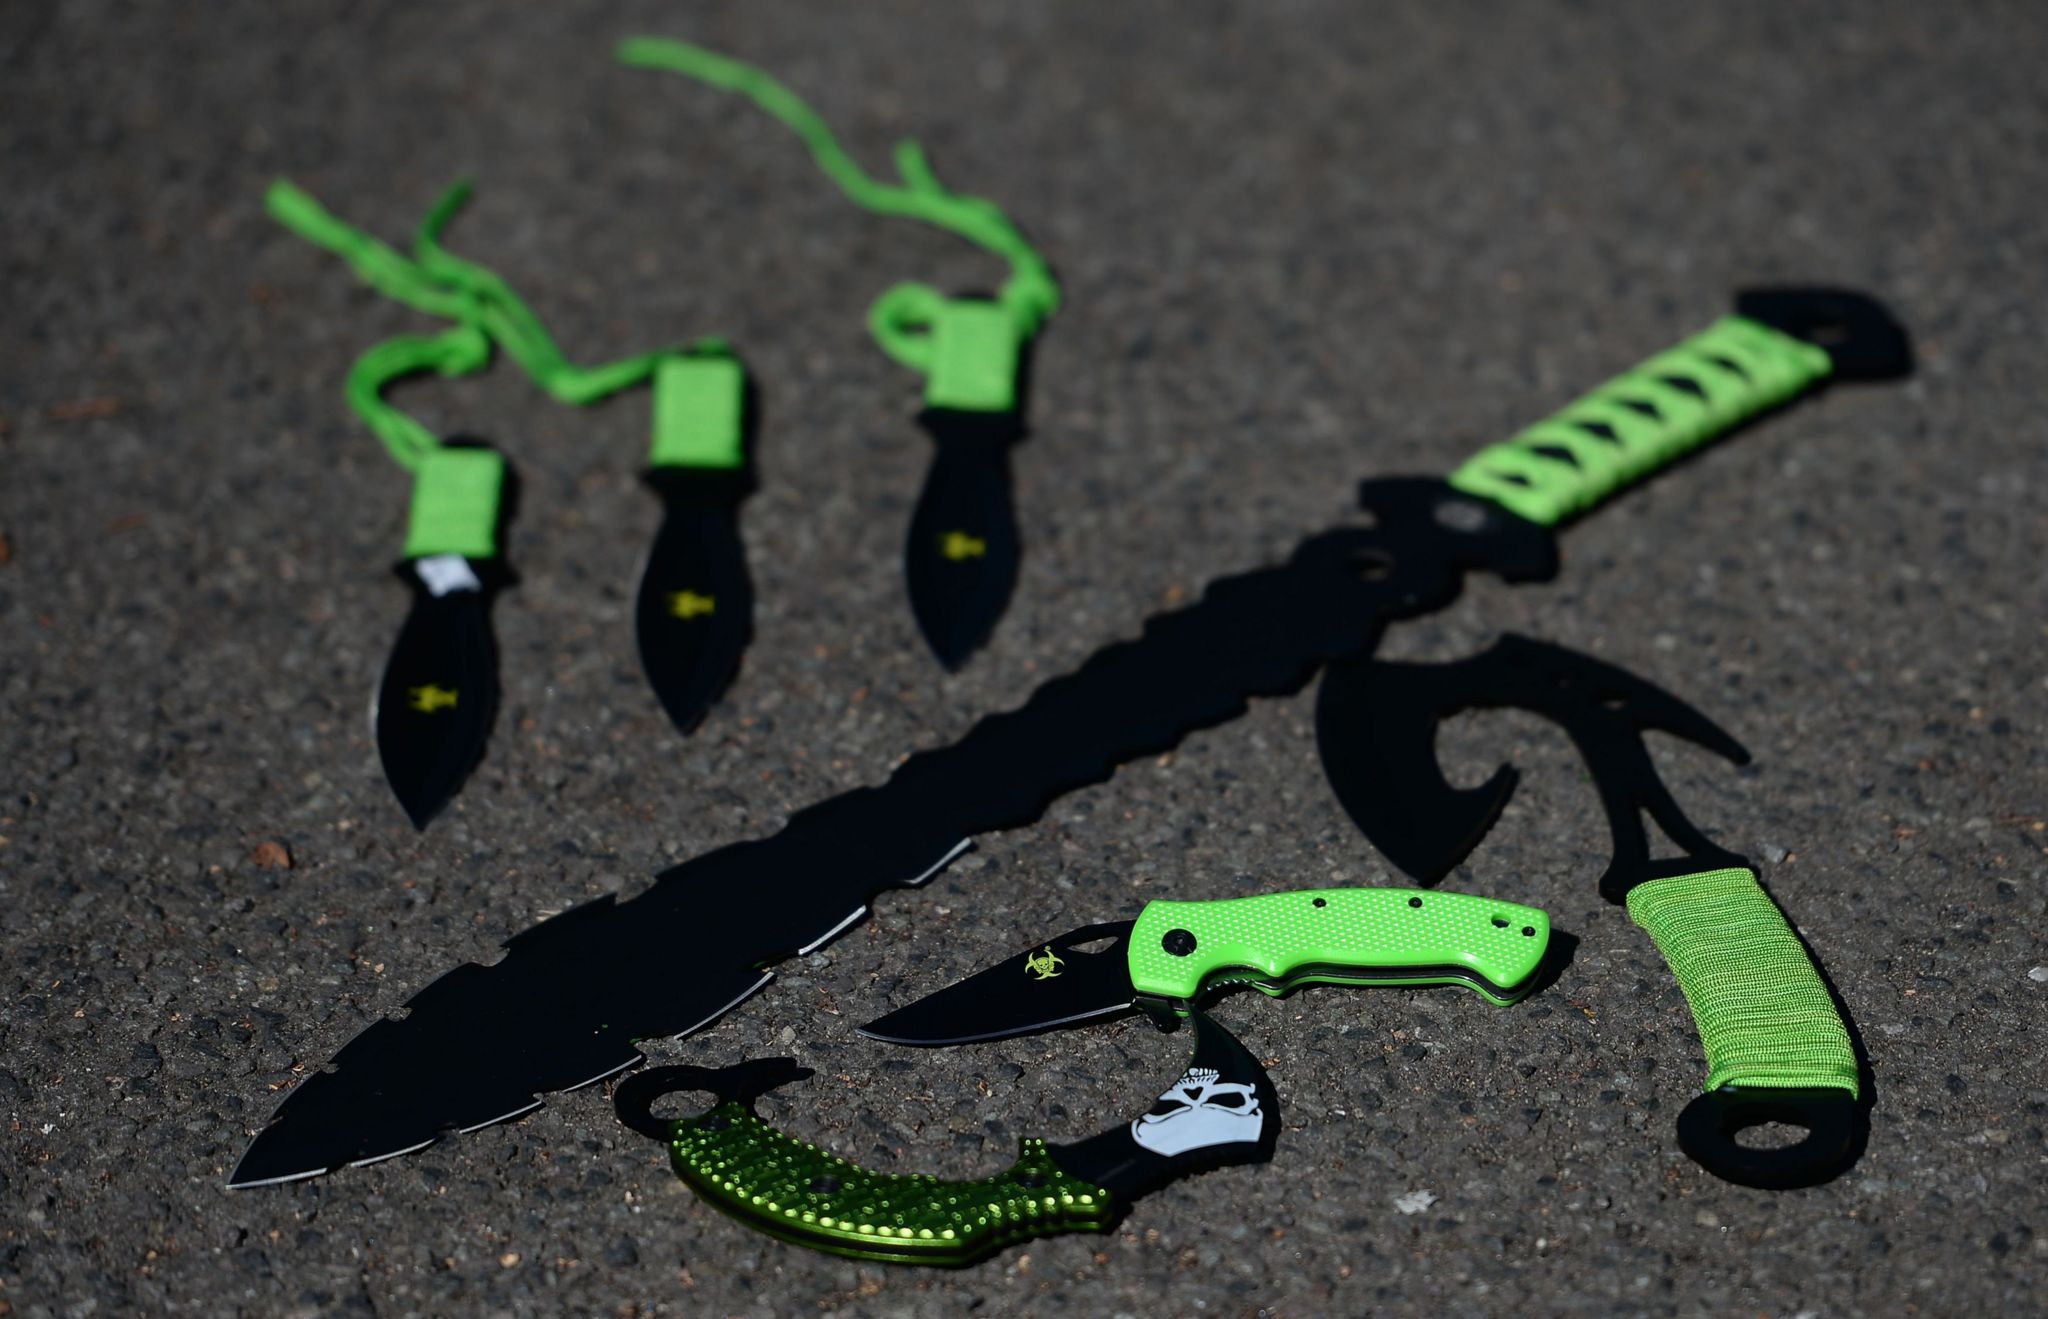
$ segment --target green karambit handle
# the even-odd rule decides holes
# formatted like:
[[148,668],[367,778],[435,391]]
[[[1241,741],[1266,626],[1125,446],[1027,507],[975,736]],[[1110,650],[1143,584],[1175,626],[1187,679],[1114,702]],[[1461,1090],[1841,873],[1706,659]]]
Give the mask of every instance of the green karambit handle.
[[1630,890],[1625,901],[1632,917],[1654,940],[1678,981],[1691,1008],[1708,1065],[1707,1091],[1728,1087],[1782,1090],[1837,1088],[1856,1098],[1860,1093],[1859,1068],[1845,1023],[1806,950],[1750,869],[1738,867],[1647,881]]
[[934,1265],[964,1265],[1006,1245],[1032,1237],[1108,1229],[1121,1210],[1111,1193],[1068,1175],[1053,1162],[1042,1139],[1021,1139],[1017,1163],[1002,1173],[978,1181],[950,1182],[928,1175],[878,1174],[777,1131],[742,1102],[729,1100],[701,1116],[674,1122],[668,1144],[676,1173],[712,1205],[770,1234],[808,1247],[855,1258]]
[[1450,475],[1449,484],[1467,493],[1492,499],[1525,518],[1549,527],[1588,509],[1758,413],[1788,400],[1831,373],[1831,358],[1826,350],[1746,317],[1733,314],[1613,380],[1509,440],[1482,450]]
[[1525,994],[1547,948],[1551,926],[1545,912],[1532,907],[1464,894],[1403,888],[1331,888],[1216,901],[1153,901],[1144,908],[1131,931],[1127,963],[1137,993],[1184,1004],[1218,984],[1247,984],[1276,996],[1304,983],[1387,985],[1452,983],[1466,985],[1496,1004],[1512,1003]]

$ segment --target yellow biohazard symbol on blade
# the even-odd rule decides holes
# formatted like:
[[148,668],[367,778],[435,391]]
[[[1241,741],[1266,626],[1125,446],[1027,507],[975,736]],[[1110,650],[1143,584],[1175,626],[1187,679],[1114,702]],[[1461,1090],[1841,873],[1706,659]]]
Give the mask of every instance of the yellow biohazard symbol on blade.
[[408,703],[413,710],[425,713],[433,713],[458,706],[459,691],[432,684],[408,687]]
[[1025,962],[1025,970],[1035,979],[1040,981],[1060,976],[1064,961],[1053,952],[1048,943],[1041,954],[1027,954]]
[[943,556],[956,562],[985,556],[987,549],[987,540],[959,531],[949,531],[940,536],[940,550]]
[[672,616],[684,620],[714,614],[716,606],[715,597],[687,590],[668,593],[668,608]]

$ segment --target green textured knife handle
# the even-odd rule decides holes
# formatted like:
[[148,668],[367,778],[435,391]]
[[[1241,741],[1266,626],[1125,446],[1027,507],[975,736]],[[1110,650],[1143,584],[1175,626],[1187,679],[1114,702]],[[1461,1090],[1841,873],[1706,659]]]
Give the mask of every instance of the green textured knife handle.
[[1007,1171],[976,1181],[947,1181],[932,1176],[876,1173],[780,1132],[741,1102],[729,1101],[698,1117],[675,1122],[670,1137],[671,1162],[679,1176],[711,1204],[774,1236],[829,1253],[891,1262],[961,1265],[1022,1239],[1073,1232],[1107,1230],[1121,1211],[1111,1193],[1066,1174],[1054,1163],[1041,1139],[1022,1139],[1017,1162]]
[[1474,456],[1452,474],[1448,483],[1462,491],[1492,499],[1523,517],[1549,527],[1588,509],[1757,414],[1794,397],[1831,373],[1831,358],[1827,350],[1749,318],[1733,314],[1591,392],[1553,416]]
[[1404,888],[1331,888],[1213,901],[1148,903],[1133,926],[1127,955],[1132,982],[1139,994],[1185,1002],[1195,999],[1207,985],[1247,981],[1275,995],[1301,983],[1464,983],[1498,1004],[1516,1000],[1534,975],[1547,947],[1551,923],[1540,909],[1464,894]]
[[1730,868],[1644,882],[1627,893],[1626,904],[1633,919],[1651,935],[1677,979],[1691,1008],[1708,1065],[1705,1090],[1838,1088],[1859,1096],[1859,1070],[1846,1025],[1807,951],[1749,868]]

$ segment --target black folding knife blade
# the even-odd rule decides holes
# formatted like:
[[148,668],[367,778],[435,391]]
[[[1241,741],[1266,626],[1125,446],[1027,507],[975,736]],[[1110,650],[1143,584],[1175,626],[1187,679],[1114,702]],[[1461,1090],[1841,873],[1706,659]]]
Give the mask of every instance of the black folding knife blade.
[[1004,1038],[1134,1011],[1136,994],[1128,968],[1127,945],[1133,920],[1083,926],[996,964],[858,1028],[861,1034],[884,1042],[921,1046],[941,1046]]
[[455,793],[483,753],[498,701],[495,647],[488,619],[491,591],[484,565],[451,554],[407,561],[396,571],[413,589],[413,602],[382,675],[372,716],[384,775],[415,826],[422,829]]
[[738,506],[751,488],[751,478],[743,472],[666,467],[651,469],[645,480],[663,499],[664,517],[641,578],[636,605],[636,630],[640,656],[647,679],[678,731],[689,734],[733,679],[752,634],[753,593],[738,525]]
[[1007,606],[1017,580],[1020,549],[1011,493],[1009,447],[1021,435],[1021,423],[1015,411],[981,412],[933,407],[918,416],[937,447],[910,525],[905,557],[908,592],[918,627],[936,656],[948,670],[956,670],[984,643]]

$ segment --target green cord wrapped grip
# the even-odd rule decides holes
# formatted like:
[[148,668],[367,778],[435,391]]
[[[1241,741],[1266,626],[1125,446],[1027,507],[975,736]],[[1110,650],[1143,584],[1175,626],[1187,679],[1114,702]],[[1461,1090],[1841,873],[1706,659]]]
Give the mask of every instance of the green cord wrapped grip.
[[666,359],[656,368],[650,466],[729,470],[742,466],[745,378],[743,366],[730,352],[708,349]]
[[1645,882],[1632,889],[1625,900],[1633,920],[1650,934],[1672,970],[1691,1007],[1708,1064],[1707,1091],[1725,1087],[1775,1089],[1841,1088],[1854,1097],[1860,1094],[1859,1070],[1846,1026],[1806,950],[1749,868],[1731,868]]
[[1758,413],[1785,402],[1829,374],[1832,362],[1827,351],[1746,317],[1730,315],[1682,343],[1650,359],[1509,440],[1484,449],[1452,473],[1448,483],[1462,491],[1492,499],[1524,518],[1549,527],[1587,510],[1620,489],[1642,479]]
[[405,557],[409,559],[451,554],[471,559],[487,559],[495,556],[497,527],[505,477],[505,460],[493,450],[478,448],[434,448],[421,455],[415,468]]
[[1037,1236],[1109,1229],[1120,1211],[1113,1194],[1068,1175],[1054,1163],[1042,1139],[1024,1138],[1013,1167],[990,1178],[956,1183],[931,1176],[875,1173],[776,1130],[742,1102],[728,1101],[700,1116],[673,1123],[670,1140],[671,1162],[678,1176],[716,1207],[770,1234],[808,1247],[859,1259],[962,1266],[1006,1245]]
[[1128,963],[1133,985],[1139,994],[1187,1003],[1218,983],[1246,982],[1276,997],[1301,983],[1381,984],[1464,984],[1498,1005],[1514,1002],[1526,992],[1547,948],[1551,922],[1541,909],[1464,894],[1403,888],[1328,888],[1213,901],[1153,901],[1144,908],[1130,933]]
[[994,302],[950,298],[939,305],[930,327],[931,351],[924,400],[929,407],[971,411],[1004,412],[1016,409],[1017,382],[1022,340],[1016,320],[1008,310]]

